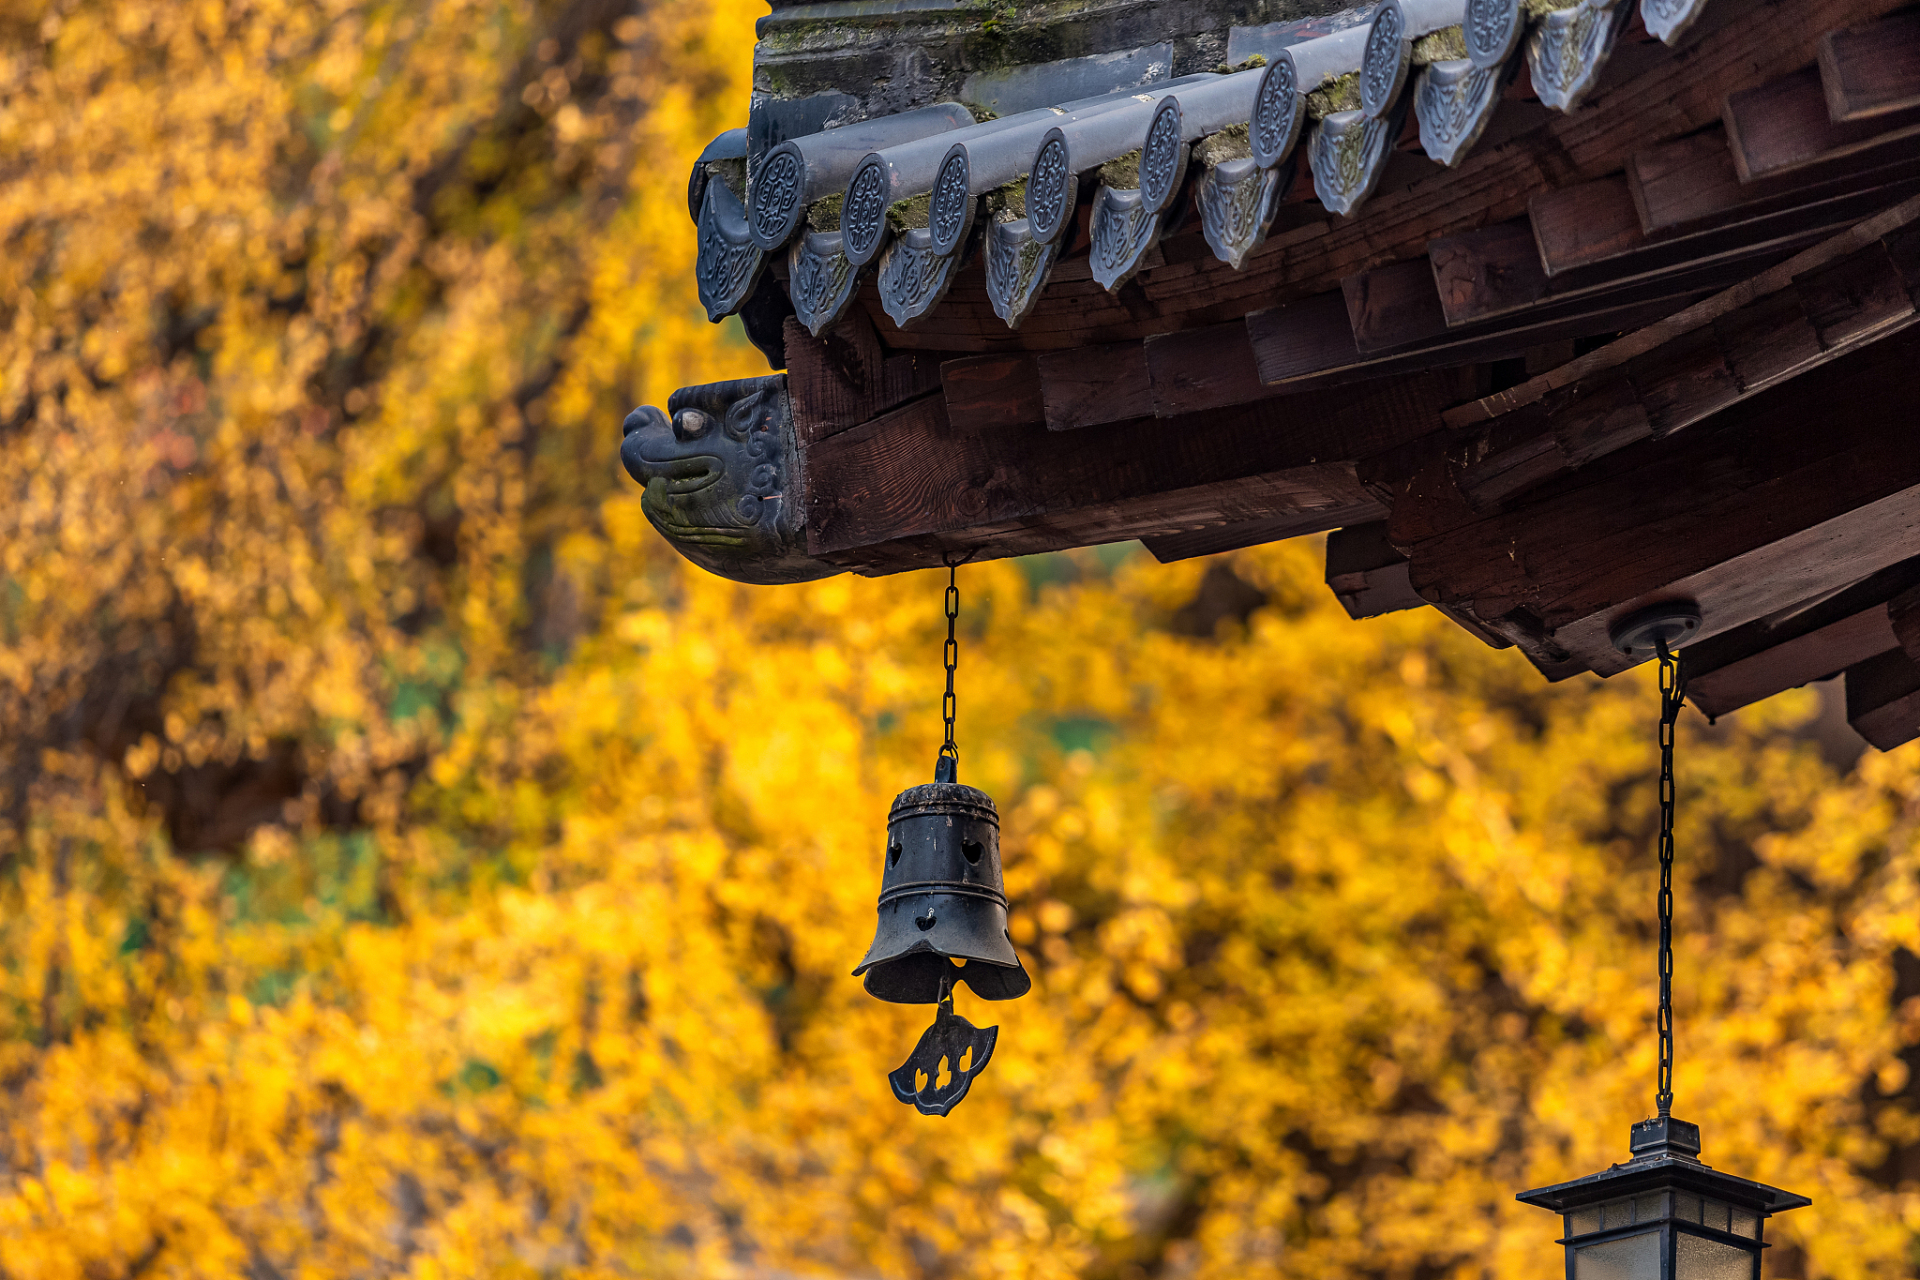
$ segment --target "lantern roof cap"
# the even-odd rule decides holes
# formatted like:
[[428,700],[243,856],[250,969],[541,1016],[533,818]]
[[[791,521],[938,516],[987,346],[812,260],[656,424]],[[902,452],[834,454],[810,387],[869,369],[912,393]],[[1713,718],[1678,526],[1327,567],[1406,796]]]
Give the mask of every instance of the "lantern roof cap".
[[1811,1205],[1808,1197],[1713,1169],[1699,1160],[1701,1145],[1698,1125],[1669,1117],[1657,1117],[1634,1124],[1630,1141],[1631,1159],[1608,1169],[1571,1181],[1518,1193],[1517,1200],[1559,1213],[1654,1190],[1673,1188],[1726,1201],[1767,1215]]

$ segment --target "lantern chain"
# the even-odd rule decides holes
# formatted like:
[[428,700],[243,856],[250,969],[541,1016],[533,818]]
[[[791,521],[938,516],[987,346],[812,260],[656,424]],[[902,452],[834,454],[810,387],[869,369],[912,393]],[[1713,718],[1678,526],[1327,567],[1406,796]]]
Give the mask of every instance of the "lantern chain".
[[949,581],[945,595],[945,609],[947,632],[943,653],[946,683],[942,706],[944,740],[938,754],[940,762],[952,762],[942,766],[942,772],[950,772],[947,781],[957,774],[958,752],[955,737],[955,716],[956,712],[955,675],[957,660],[956,626],[959,607],[959,595],[957,587],[957,568],[967,557],[947,557],[943,560],[949,570]]
[[1685,698],[1685,676],[1678,658],[1672,653],[1664,639],[1656,640],[1659,663],[1661,710],[1659,737],[1661,756],[1659,795],[1661,828],[1659,840],[1660,884],[1658,899],[1659,937],[1659,1004],[1658,1011],[1659,1063],[1656,1101],[1660,1117],[1670,1116],[1672,1107],[1673,1037],[1672,986],[1673,963],[1672,938],[1675,799],[1674,748],[1677,718]]

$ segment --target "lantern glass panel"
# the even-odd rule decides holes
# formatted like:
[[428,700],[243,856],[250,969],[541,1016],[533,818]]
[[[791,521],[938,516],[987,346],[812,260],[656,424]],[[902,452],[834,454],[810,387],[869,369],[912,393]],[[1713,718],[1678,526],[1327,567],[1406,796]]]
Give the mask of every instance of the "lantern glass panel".
[[[1574,1247],[1573,1280],[1661,1280],[1661,1232],[1653,1231],[1638,1235]],[[1718,1274],[1709,1280],[1722,1280]]]
[[1722,1202],[1711,1200],[1703,1200],[1702,1225],[1721,1231],[1728,1231],[1730,1223],[1730,1207]]
[[1675,1280],[1755,1280],[1757,1255],[1745,1249],[1718,1241],[1710,1240],[1682,1232],[1676,1239]]
[[1585,1235],[1602,1229],[1602,1206],[1594,1205],[1580,1208],[1566,1215],[1566,1230],[1568,1236],[1573,1237]]
[[1673,1216],[1679,1220],[1698,1224],[1701,1219],[1701,1204],[1699,1196],[1686,1192],[1675,1192]]
[[1731,1212],[1731,1233],[1749,1239],[1758,1239],[1760,1220],[1759,1215],[1736,1208]]
[[1635,1222],[1649,1222],[1658,1220],[1666,1216],[1665,1194],[1659,1192],[1639,1196],[1634,1201]]

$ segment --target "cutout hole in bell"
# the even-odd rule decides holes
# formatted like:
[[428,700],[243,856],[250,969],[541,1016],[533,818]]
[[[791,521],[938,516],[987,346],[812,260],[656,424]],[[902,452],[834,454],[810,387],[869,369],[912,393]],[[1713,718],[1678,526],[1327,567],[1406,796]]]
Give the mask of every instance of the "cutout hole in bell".
[[972,1069],[973,1053],[973,1048],[970,1044],[963,1052],[959,1061],[957,1069],[962,1073],[966,1073]]
[[980,842],[970,839],[962,841],[962,851],[964,856],[969,864],[977,864],[983,855],[984,847]]
[[936,922],[936,915],[930,907],[925,915],[914,918],[914,922],[919,929],[923,931],[930,930]]
[[951,1083],[952,1075],[949,1065],[949,1058],[944,1054],[939,1061],[938,1073],[935,1082],[937,1088],[945,1088]]
[[922,1070],[916,1070],[914,1077],[914,1091],[919,1092],[924,1091],[927,1085],[928,1079],[927,1073]]
[[889,843],[887,854],[889,866],[897,866],[902,853],[902,845],[897,839]]

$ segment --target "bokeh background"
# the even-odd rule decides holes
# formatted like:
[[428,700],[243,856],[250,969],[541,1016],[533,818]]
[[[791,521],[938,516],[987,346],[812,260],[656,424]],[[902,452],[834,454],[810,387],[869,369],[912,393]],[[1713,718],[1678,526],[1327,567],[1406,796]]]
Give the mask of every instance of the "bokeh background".
[[[888,800],[929,773],[938,734],[942,586],[933,574],[748,589],[691,570],[648,529],[615,457],[624,411],[680,386],[764,370],[735,324],[707,326],[694,298],[684,176],[703,142],[745,116],[756,5],[747,0],[8,0],[0,6],[0,1276],[28,1278],[452,1276],[1532,1278],[1559,1275],[1558,1222],[1511,1195],[1624,1159],[1627,1125],[1650,1110],[1655,693],[1647,674],[1554,686],[1426,613],[1352,624],[1325,589],[1311,540],[1162,568],[1128,547],[965,568],[959,715],[964,776],[999,799],[1016,939],[1036,982],[1028,999],[960,1011],[1003,1030],[994,1063],[951,1119],[917,1117],[885,1085],[930,1012],[875,1003],[848,974],[869,940]],[[1682,732],[1678,1113],[1704,1125],[1709,1162],[1815,1197],[1774,1226],[1773,1277],[1894,1278],[1920,1268],[1919,752],[1836,752],[1809,691]]]

